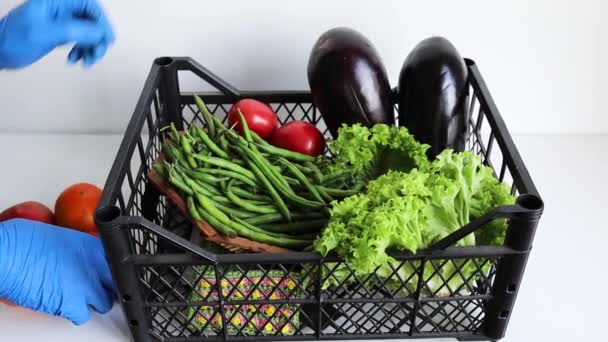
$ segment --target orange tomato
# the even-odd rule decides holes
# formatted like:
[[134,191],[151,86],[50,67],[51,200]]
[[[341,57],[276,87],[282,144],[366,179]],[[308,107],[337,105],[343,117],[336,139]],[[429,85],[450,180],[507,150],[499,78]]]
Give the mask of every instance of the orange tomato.
[[77,183],[65,189],[58,198],[55,204],[55,216],[57,225],[85,232],[97,236],[99,236],[94,220],[94,215],[102,194],[102,190],[98,187],[92,184],[86,183]]

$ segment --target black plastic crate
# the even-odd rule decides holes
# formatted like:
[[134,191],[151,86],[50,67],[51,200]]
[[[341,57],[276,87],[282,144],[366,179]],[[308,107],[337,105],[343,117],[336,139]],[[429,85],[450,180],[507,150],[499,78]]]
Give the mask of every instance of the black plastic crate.
[[[342,261],[336,257],[321,258],[317,253],[258,254],[231,254],[203,247],[199,232],[147,183],[146,174],[159,154],[162,141],[161,128],[173,121],[180,129],[201,122],[192,94],[180,92],[178,72],[190,71],[219,91],[212,93],[199,93],[214,114],[223,120],[232,104],[240,98],[255,98],[268,103],[277,111],[282,122],[294,119],[307,120],[314,123],[328,134],[321,116],[312,103],[310,93],[303,91],[274,91],[240,92],[191,59],[162,57],[154,62],[106,183],[96,217],[126,318],[135,341],[313,340],[383,338],[454,337],[463,340],[497,340],[504,336],[543,207],[542,201],[474,62],[467,59],[470,86],[467,102],[470,118],[468,148],[481,156],[483,161],[494,169],[499,179],[512,184],[512,193],[518,195],[516,205],[498,208],[447,237],[431,249],[414,254],[400,253],[392,255],[399,261],[388,280],[404,285],[398,292],[373,274],[348,286],[341,284],[326,288],[320,287]],[[449,247],[453,243],[496,217],[508,219],[509,226],[504,246]],[[427,264],[437,271],[445,265],[452,265],[454,270],[448,277],[439,272],[424,273]],[[411,268],[414,279],[402,279],[399,270],[405,267]],[[453,277],[460,277],[464,284],[455,289],[449,285]],[[474,266],[475,274],[463,272],[465,264]],[[398,108],[394,108],[398,124]],[[428,285],[432,280],[435,286],[431,289]]]

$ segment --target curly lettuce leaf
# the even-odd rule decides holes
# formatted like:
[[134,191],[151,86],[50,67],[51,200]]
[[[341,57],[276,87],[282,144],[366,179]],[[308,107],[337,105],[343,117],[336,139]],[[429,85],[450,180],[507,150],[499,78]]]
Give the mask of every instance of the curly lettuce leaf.
[[[315,249],[324,256],[333,250],[342,256],[347,255],[355,269],[362,275],[372,272],[377,266],[392,260],[385,251],[390,248],[397,248],[406,249],[414,252],[419,249],[422,244],[421,226],[420,222],[424,203],[415,189],[424,193],[428,192],[424,185],[426,175],[422,173],[415,173],[416,176],[405,179],[400,172],[391,171],[387,174],[369,183],[367,193],[352,196],[334,204],[331,210],[331,218],[320,238],[315,241]],[[392,189],[397,195],[392,197],[384,193],[384,189]],[[395,184],[394,179],[401,182]]]
[[330,142],[329,149],[335,158],[335,164],[331,167],[335,170],[349,170],[356,179],[365,182],[374,179],[390,170],[407,172],[414,168],[422,168],[429,164],[425,153],[431,146],[419,143],[405,127],[399,127],[383,124],[377,124],[370,128],[357,124],[349,125],[343,125],[338,131],[338,137]]
[[[490,169],[483,165],[479,157],[471,152],[456,153],[446,149],[431,163],[419,162],[418,167],[407,172],[390,170],[376,179],[369,182],[365,192],[333,203],[330,221],[322,234],[315,242],[314,247],[322,256],[334,252],[343,258],[348,266],[361,278],[375,271],[378,275],[388,277],[392,269],[389,265],[398,263],[386,252],[393,249],[415,253],[420,249],[426,248],[498,205],[509,203],[514,200],[507,188],[495,179]],[[447,263],[437,270],[430,265],[425,266],[424,274],[430,291],[452,291],[463,284],[462,274],[466,278],[477,270],[473,264],[457,264]],[[475,246],[478,241],[496,243],[504,233],[506,226],[492,222],[480,233],[467,236],[458,242],[459,246]],[[415,286],[416,279],[411,268],[404,268],[399,271],[401,279],[410,279],[410,286]],[[333,275],[347,276],[350,272],[344,267]],[[360,137],[371,137],[363,131],[356,129]],[[334,283],[344,280],[354,281],[354,277],[347,279],[334,279]],[[356,155],[362,156],[367,154],[359,150]],[[447,285],[443,279],[449,279]],[[380,136],[388,136],[384,132]],[[378,128],[382,133],[384,128]]]
[[[493,209],[499,206],[506,205],[511,205],[515,203],[515,198],[510,192],[510,188],[505,184],[492,176],[492,171],[488,168],[484,172],[488,173],[482,180],[479,187],[473,195],[470,207],[470,215],[471,220],[476,219]],[[480,229],[476,231],[476,235],[477,245],[503,245],[507,227],[507,223],[506,219],[495,219]]]

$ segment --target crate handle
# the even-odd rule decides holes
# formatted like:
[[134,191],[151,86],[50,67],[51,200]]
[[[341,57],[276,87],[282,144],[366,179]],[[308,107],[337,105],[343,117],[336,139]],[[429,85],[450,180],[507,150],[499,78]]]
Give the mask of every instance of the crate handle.
[[515,205],[500,206],[474,220],[435,243],[427,249],[431,251],[436,250],[443,250],[470,234],[482,228],[488,223],[497,218],[512,218],[519,214],[525,213],[534,216],[540,216],[543,209],[543,202],[538,196],[530,194],[524,194],[517,197]]
[[236,88],[203,66],[195,60],[189,57],[160,57],[155,60],[155,63],[162,68],[174,68],[175,71],[190,71],[204,80],[221,92],[236,99],[241,96],[240,91]]
[[182,247],[189,252],[210,262],[217,263],[217,256],[214,254],[203,250],[193,243],[178,236],[169,231],[163,229],[146,219],[140,217],[126,216],[121,216],[121,212],[119,208],[115,206],[109,206],[107,207],[99,208],[96,214],[96,222],[102,226],[102,234],[121,227],[135,226],[140,229],[148,230],[160,236],[169,242]]

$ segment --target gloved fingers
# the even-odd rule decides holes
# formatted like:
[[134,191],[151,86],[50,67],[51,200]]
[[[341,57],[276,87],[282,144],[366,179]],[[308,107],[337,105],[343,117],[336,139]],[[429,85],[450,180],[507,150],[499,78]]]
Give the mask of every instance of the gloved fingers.
[[105,257],[103,246],[100,239],[96,238],[99,247],[96,250],[93,257],[93,265],[104,288],[114,294],[114,296],[117,296],[118,292],[115,285],[108,263]]
[[92,47],[85,47],[83,51],[83,56],[82,60],[85,67],[89,67],[94,64],[95,60],[94,55],[94,48]]
[[68,61],[72,64],[76,64],[79,60],[83,60],[85,66],[89,67],[95,64],[104,57],[109,47],[105,41],[93,47],[85,46],[81,44],[76,44],[72,49],[68,55]]
[[115,38],[115,34],[103,9],[96,0],[71,0],[68,6],[70,6],[71,16],[75,18],[79,18],[90,19],[97,22],[103,29],[107,35],[107,40],[110,44],[114,42]]
[[89,67],[93,65],[99,61],[105,54],[107,52],[108,46],[104,41],[96,46],[88,49],[85,54],[84,57],[84,63],[86,67]]
[[87,301],[95,310],[101,314],[104,314],[108,312],[112,309],[114,301],[114,295],[104,287],[100,281],[91,284],[92,290],[87,297]]
[[76,325],[81,325],[89,321],[91,317],[91,314],[88,305],[86,304],[84,296],[75,295],[74,298],[67,302],[61,309],[59,316],[67,319],[71,321]]
[[115,33],[107,17],[103,11],[104,10],[100,10],[100,15],[99,19],[98,19],[100,24],[104,29],[106,33],[106,37],[105,39],[108,45],[114,44],[116,37]]
[[94,57],[94,63],[96,63],[101,59],[104,57],[107,52],[109,45],[105,42],[102,43],[97,45],[94,49],[93,55]]
[[106,32],[97,24],[88,20],[76,19],[72,20],[66,20],[55,23],[46,29],[48,37],[53,37],[51,43],[56,46],[74,42],[78,44],[94,46],[100,43],[105,38]]
[[68,55],[68,61],[72,64],[74,64],[78,62],[82,57],[82,47],[78,44],[73,47]]

